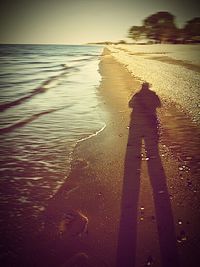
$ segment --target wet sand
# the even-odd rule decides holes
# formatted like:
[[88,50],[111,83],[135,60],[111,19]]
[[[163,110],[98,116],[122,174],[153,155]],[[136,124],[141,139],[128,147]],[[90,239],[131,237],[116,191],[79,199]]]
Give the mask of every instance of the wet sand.
[[[41,235],[35,239],[37,249],[28,254],[27,261],[35,266],[91,266],[96,267],[111,266],[133,266],[137,267],[144,266],[161,266],[161,253],[164,266],[171,261],[171,266],[179,266],[175,258],[177,250],[181,266],[198,266],[199,236],[199,192],[197,160],[191,161],[198,152],[194,149],[187,162],[180,155],[184,154],[180,149],[185,143],[180,144],[188,133],[182,133],[181,139],[177,133],[177,124],[168,123],[169,118],[173,118],[180,113],[173,104],[161,99],[162,106],[158,113],[161,126],[160,140],[157,149],[157,159],[152,162],[148,150],[142,141],[140,157],[129,151],[127,144],[131,132],[129,126],[131,109],[127,106],[131,96],[140,89],[141,83],[137,80],[120,64],[110,55],[109,51],[105,49],[100,64],[100,72],[102,79],[99,89],[99,96],[102,100],[102,107],[107,115],[103,118],[107,126],[102,132],[95,136],[78,144],[75,150],[71,173],[66,182],[49,202],[42,219]],[[199,131],[182,112],[179,117],[184,116],[188,130],[192,124],[192,132],[198,136]],[[173,145],[179,142],[178,148]],[[154,175],[160,178],[154,180]],[[177,119],[178,123],[183,121]]]

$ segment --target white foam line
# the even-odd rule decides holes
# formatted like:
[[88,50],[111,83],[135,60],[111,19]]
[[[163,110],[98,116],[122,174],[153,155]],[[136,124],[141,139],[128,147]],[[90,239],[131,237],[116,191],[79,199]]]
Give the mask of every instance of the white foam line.
[[101,132],[106,128],[106,122],[103,127],[95,133],[92,134],[88,136],[77,141],[77,143],[79,143],[86,140],[91,138],[97,135]]
[[77,186],[75,187],[70,190],[66,192],[67,196],[78,189],[80,186]]

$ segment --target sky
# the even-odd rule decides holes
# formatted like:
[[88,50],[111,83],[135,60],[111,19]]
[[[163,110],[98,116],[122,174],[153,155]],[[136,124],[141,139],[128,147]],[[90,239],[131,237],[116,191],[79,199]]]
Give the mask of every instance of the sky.
[[90,42],[113,41],[126,40],[128,29],[134,25],[141,25],[144,18],[159,11],[167,11],[172,13],[176,18],[176,22],[177,26],[182,27],[185,22],[195,17],[199,17],[200,13],[197,0],[106,0],[0,0],[0,43],[52,44],[82,44]]

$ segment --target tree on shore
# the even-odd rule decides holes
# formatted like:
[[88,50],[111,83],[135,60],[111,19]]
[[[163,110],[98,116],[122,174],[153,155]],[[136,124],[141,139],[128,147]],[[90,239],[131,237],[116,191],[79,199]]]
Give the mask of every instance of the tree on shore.
[[158,12],[146,18],[143,22],[143,24],[146,30],[146,35],[148,39],[153,40],[157,43],[175,42],[173,41],[175,41],[177,29],[175,24],[174,21],[174,17],[171,13],[167,12]]
[[133,26],[129,29],[128,36],[128,37],[134,39],[135,41],[139,41],[141,39],[146,36],[145,29],[145,27],[143,26]]
[[168,12],[162,12],[158,12],[149,16],[143,20],[142,26],[133,26],[129,29],[128,36],[129,38],[133,39],[137,42],[143,38],[150,40],[154,43],[200,43],[200,17],[198,17],[188,21],[184,27],[180,29],[176,27],[175,20],[175,16]]
[[187,22],[184,28],[183,29],[183,33],[184,37],[183,41],[187,43],[199,43],[200,41],[200,17],[196,17],[191,20],[187,21]]

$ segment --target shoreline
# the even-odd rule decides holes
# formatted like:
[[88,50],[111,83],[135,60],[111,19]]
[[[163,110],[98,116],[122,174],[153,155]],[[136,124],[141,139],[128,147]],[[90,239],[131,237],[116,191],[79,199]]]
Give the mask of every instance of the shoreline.
[[[82,142],[78,143],[74,151],[72,163],[71,172],[64,185],[50,202],[46,212],[50,214],[55,212],[55,210],[60,210],[59,213],[63,212],[63,206],[67,204],[70,210],[79,210],[89,219],[88,228],[88,236],[84,237],[88,239],[82,248],[84,253],[89,254],[95,249],[94,254],[89,256],[92,262],[91,266],[102,266],[101,254],[105,254],[106,249],[109,252],[106,258],[109,259],[111,266],[114,266],[116,250],[117,234],[117,229],[113,233],[113,224],[109,224],[109,228],[107,224],[113,216],[119,221],[120,193],[122,185],[123,169],[123,161],[125,154],[127,140],[129,120],[129,109],[127,105],[127,101],[130,97],[131,93],[131,88],[140,87],[138,82],[133,83],[132,78],[128,72],[124,70],[123,66],[115,61],[108,52],[103,54],[99,67],[99,71],[102,77],[102,81],[99,87],[98,97],[102,99],[101,108],[105,110],[106,117],[104,119],[107,127],[99,134]],[[121,77],[117,77],[115,82],[107,80],[107,73],[112,65],[117,76],[121,75]],[[113,101],[113,97],[115,90],[120,90],[120,85],[119,80],[126,81],[126,91],[122,89],[119,95],[115,95],[115,101]],[[108,243],[101,251],[95,240],[100,240],[104,232],[108,233],[101,241],[101,245]],[[64,200],[63,195],[72,190],[74,193],[70,194],[67,202],[63,205]],[[109,207],[111,202],[117,204],[113,211]],[[113,152],[116,142],[118,145],[117,151]],[[92,235],[94,240],[90,240],[90,233],[92,227]],[[102,224],[98,230],[98,220]],[[107,208],[109,209],[110,215],[107,214]],[[105,61],[108,63],[105,69]],[[109,177],[111,172],[113,177]],[[115,173],[118,168],[118,174]],[[105,90],[109,88],[112,90]],[[123,128],[121,127],[123,122]],[[112,232],[112,238],[110,235]],[[116,228],[117,224],[114,227]]]
[[[113,267],[116,266],[117,243],[121,210],[121,199],[123,180],[124,164],[128,135],[128,127],[130,118],[130,110],[127,104],[132,94],[140,89],[140,82],[133,77],[125,68],[111,56],[109,51],[105,49],[99,65],[99,71],[102,77],[101,83],[99,87],[99,96],[102,100],[101,108],[105,110],[107,114],[105,118],[106,128],[99,134],[82,142],[78,143],[73,154],[73,158],[71,172],[65,183],[59,190],[54,197],[50,200],[45,212],[46,218],[53,218],[54,224],[49,225],[46,233],[50,232],[57,236],[58,227],[61,231],[62,246],[66,248],[55,252],[54,256],[50,258],[52,267],[54,262],[60,262],[61,266],[71,266],[75,263],[98,267],[107,266]],[[150,256],[154,259],[154,266],[160,266],[160,257],[152,190],[149,179],[145,156],[142,158],[141,177],[141,185],[138,209],[138,236],[136,266],[144,265]],[[174,215],[174,219],[177,236],[181,233],[181,228],[178,222],[180,217],[184,223],[188,217],[193,218],[193,231],[190,225],[184,225],[184,230],[188,235],[192,236],[197,233],[198,225],[197,221],[193,213],[194,209],[189,210],[189,203],[180,204],[184,201],[184,196],[190,200],[193,195],[185,186],[185,181],[191,179],[190,171],[184,172],[178,168],[185,163],[178,161],[177,157],[172,155],[170,150],[165,146],[160,143],[159,147],[163,165],[167,179],[168,189],[171,196],[171,203]],[[190,254],[193,251],[188,251],[187,243],[180,241],[179,252],[183,266],[189,266],[195,259],[191,259]],[[46,234],[44,234],[44,243],[49,242]],[[140,207],[144,207],[144,214],[140,214]],[[75,217],[75,224],[68,216]],[[69,225],[66,222],[66,214],[69,221]],[[144,147],[142,147],[143,154],[145,154]],[[161,110],[158,116],[162,116]],[[181,189],[181,193],[176,189]],[[70,227],[70,222],[72,222],[72,227]],[[189,260],[185,259],[189,256]]]

